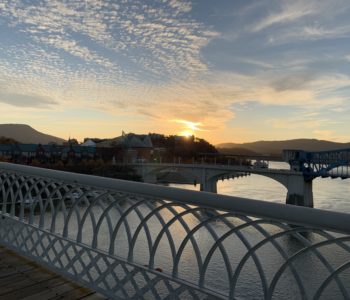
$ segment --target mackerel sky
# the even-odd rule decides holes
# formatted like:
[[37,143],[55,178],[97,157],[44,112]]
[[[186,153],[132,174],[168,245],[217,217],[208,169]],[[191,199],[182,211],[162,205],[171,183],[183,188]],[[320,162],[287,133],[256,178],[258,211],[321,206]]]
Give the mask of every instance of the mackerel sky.
[[66,138],[70,135],[81,140],[85,137],[118,137],[122,131],[140,133],[156,132],[165,134],[192,133],[213,143],[300,138],[315,138],[346,142],[350,140],[350,0],[274,0],[193,0],[80,0],[68,1],[0,0],[0,101],[1,123],[26,123],[41,131]]

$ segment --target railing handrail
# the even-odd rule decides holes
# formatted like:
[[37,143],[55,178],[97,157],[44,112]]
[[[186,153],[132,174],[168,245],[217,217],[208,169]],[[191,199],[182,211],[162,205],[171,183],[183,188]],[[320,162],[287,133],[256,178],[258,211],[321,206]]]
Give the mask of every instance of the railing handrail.
[[0,169],[12,172],[23,173],[27,175],[55,179],[66,182],[85,185],[108,190],[116,190],[131,193],[144,195],[183,203],[208,207],[218,210],[223,210],[258,217],[315,228],[340,232],[349,234],[350,230],[350,214],[297,206],[275,203],[252,199],[225,195],[187,190],[176,188],[136,182],[102,177],[41,168],[29,166],[0,162]]

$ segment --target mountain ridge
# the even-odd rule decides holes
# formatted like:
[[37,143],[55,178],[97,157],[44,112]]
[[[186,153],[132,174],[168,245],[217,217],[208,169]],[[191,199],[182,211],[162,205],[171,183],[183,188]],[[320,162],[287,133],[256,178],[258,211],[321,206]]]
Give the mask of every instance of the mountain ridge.
[[253,142],[243,143],[222,143],[215,145],[217,149],[226,152],[230,149],[236,149],[240,148],[248,151],[252,151],[261,154],[281,154],[284,149],[293,149],[309,151],[324,151],[342,149],[346,148],[350,148],[350,142],[346,143],[335,142],[324,140],[302,138],[300,139],[283,140],[275,141],[265,141],[265,140]]
[[0,136],[13,139],[20,143],[46,144],[51,143],[61,144],[66,141],[61,138],[51,135],[43,133],[37,130],[26,124],[0,124]]

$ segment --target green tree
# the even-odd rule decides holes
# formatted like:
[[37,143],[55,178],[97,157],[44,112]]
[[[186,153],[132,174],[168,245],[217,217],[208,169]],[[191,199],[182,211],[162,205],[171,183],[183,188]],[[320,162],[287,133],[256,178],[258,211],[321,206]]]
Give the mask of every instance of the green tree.
[[14,139],[2,136],[0,138],[0,144],[19,144],[17,143],[19,142]]

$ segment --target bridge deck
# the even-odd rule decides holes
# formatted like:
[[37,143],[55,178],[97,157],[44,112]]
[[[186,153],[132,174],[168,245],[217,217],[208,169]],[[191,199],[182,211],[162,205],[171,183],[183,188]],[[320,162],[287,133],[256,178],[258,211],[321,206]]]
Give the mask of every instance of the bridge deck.
[[27,300],[54,299],[74,299],[95,300],[106,299],[106,298],[95,292],[71,282],[63,277],[56,274],[41,267],[37,264],[5,248],[0,246],[0,300],[4,299],[23,299]]

